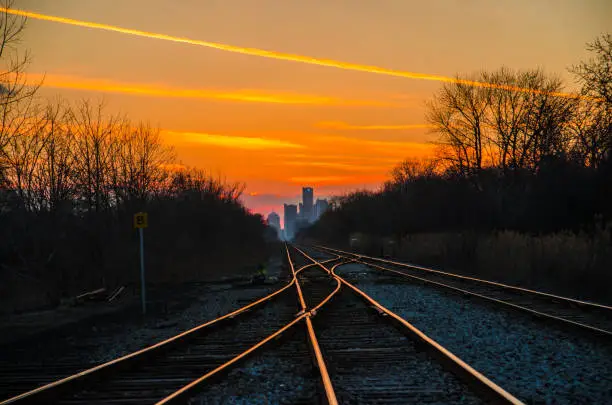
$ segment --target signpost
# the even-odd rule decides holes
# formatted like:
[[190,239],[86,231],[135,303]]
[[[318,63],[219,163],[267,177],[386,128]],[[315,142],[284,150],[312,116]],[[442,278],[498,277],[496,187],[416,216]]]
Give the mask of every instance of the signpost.
[[146,307],[145,284],[144,255],[144,244],[143,237],[144,230],[148,225],[148,217],[147,213],[139,212],[134,215],[134,227],[139,229],[140,243],[140,264],[141,286],[141,292],[142,308],[143,314],[146,314]]

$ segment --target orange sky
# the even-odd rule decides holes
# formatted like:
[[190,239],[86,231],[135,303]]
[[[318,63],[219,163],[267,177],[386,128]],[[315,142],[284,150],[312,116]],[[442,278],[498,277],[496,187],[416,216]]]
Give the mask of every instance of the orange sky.
[[[18,0],[14,7],[37,13],[108,25],[147,33],[119,32],[30,19],[22,43],[34,55],[30,70],[34,79],[46,75],[42,96],[61,95],[67,99],[104,98],[109,110],[124,112],[134,120],[147,120],[162,128],[164,140],[175,146],[182,163],[204,168],[231,181],[245,181],[248,187],[244,200],[251,209],[266,214],[286,201],[296,201],[302,185],[315,186],[315,194],[328,195],[358,188],[373,188],[386,179],[391,168],[401,159],[432,154],[429,130],[424,123],[424,102],[447,77],[505,65],[516,69],[541,67],[569,79],[565,68],[585,57],[584,44],[609,28],[612,2],[605,0],[555,0],[496,2],[481,0],[454,0],[418,2],[399,0],[358,1],[350,0],[296,2],[280,0],[236,0],[232,1],[170,0]],[[340,69],[333,63],[318,67],[302,57],[341,61],[360,71]],[[231,45],[223,50],[211,49],[219,44]],[[382,70],[363,69],[362,64]]]

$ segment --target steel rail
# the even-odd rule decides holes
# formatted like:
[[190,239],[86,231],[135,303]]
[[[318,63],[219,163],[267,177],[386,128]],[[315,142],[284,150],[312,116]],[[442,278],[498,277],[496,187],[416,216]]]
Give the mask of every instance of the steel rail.
[[461,294],[475,296],[475,297],[511,307],[511,308],[526,312],[537,317],[549,319],[576,327],[582,328],[601,335],[609,337],[612,337],[612,331],[610,331],[561,317],[535,310],[527,307],[502,300],[464,289],[439,282],[404,273],[403,272],[383,267],[376,264],[369,263],[359,260],[355,260],[355,262],[384,271],[386,271],[400,275],[408,278],[415,279],[430,284],[432,284],[461,293]]
[[[431,338],[404,319],[379,303],[355,286],[336,274],[335,269],[329,272],[344,285],[349,288],[361,298],[371,305],[380,313],[385,314],[404,327],[412,336],[420,341],[424,344],[454,369],[455,373],[462,377],[464,381],[480,391],[495,403],[516,405],[524,403],[499,386]],[[318,262],[296,246],[292,246],[303,255],[314,262]],[[320,263],[319,267],[324,267]]]
[[[337,283],[336,289],[331,293],[316,306],[310,311],[313,315],[314,316],[318,310],[320,308],[324,305],[341,289],[342,283],[338,279],[334,277],[334,279]],[[337,264],[336,264],[332,267],[332,271],[339,266],[346,263],[342,262]],[[333,277],[333,276],[332,272],[323,267],[329,274]]]
[[[319,368],[327,374],[323,358],[311,323],[310,318],[316,311],[308,311],[301,291],[297,277],[299,273],[317,264],[310,263],[295,270],[289,255],[288,258],[290,266],[295,284],[299,292],[300,304],[302,309],[294,320],[223,364],[199,378],[193,381],[156,403],[158,405],[162,405],[174,403],[181,403],[191,396],[199,389],[202,383],[233,365],[247,356],[252,354],[267,343],[276,338],[295,325],[304,318],[309,330],[309,335],[317,361]],[[330,380],[329,386],[325,384],[325,378],[322,376],[327,397],[329,402],[335,404],[335,394]],[[319,308],[330,299],[339,289],[340,282],[338,287],[320,304],[315,309]],[[331,400],[328,390],[331,390],[332,397]],[[337,258],[324,261],[329,262],[337,259]],[[310,335],[310,330],[312,330],[312,335]]]
[[[286,243],[285,248],[287,256],[289,266],[292,273],[299,300],[301,309],[300,313],[307,313],[307,307],[301,288],[299,281],[297,279],[297,274],[293,264]],[[298,270],[302,271],[312,266],[305,265]]]
[[447,272],[409,263],[406,263],[369,256],[359,254],[331,248],[315,244],[315,248],[319,248],[327,251],[337,252],[347,255],[351,255],[363,259],[367,259],[404,267],[412,268],[423,271],[476,282],[490,285],[506,289],[519,291],[529,293],[572,303],[577,305],[590,307],[612,311],[612,306],[609,306],[589,301],[580,300],[539,291],[492,281]]
[[174,403],[182,403],[189,397],[194,395],[194,391],[198,389],[200,384],[216,374],[228,368],[240,360],[251,354],[292,327],[305,318],[307,319],[307,314],[303,313],[287,324],[268,336],[249,348],[218,367],[199,378],[195,380],[156,403],[156,405],[162,405]]
[[[305,320],[308,332],[309,339],[312,347],[321,376],[322,382],[324,388],[327,401],[330,405],[337,405],[338,403],[334,389],[318,342],[311,319],[312,313],[307,311],[307,307],[303,296],[295,268],[292,261],[287,244],[285,244],[285,248],[289,265],[295,280],[296,287],[300,301],[301,311],[305,316]],[[339,290],[339,287],[327,297],[329,298]],[[304,270],[308,266],[304,266],[299,270]]]
[[[309,311],[314,317],[319,308],[323,306],[341,289],[342,283],[338,279],[334,277],[331,271],[324,266],[326,264],[333,261],[337,260],[342,259],[342,256],[337,256],[336,258],[320,261],[316,261],[307,265],[303,266],[296,271],[296,275],[305,270],[309,268],[314,266],[318,266],[328,274],[333,277],[337,284],[336,288],[324,299],[316,306]],[[341,265],[347,263],[336,263],[332,268],[332,270]]]
[[158,343],[107,362],[42,386],[2,401],[0,405],[7,405],[17,403],[39,403],[47,395],[51,396],[59,390],[67,389],[69,384],[83,383],[89,379],[99,376],[101,373],[110,372],[119,368],[127,366],[138,360],[140,360],[146,355],[150,355],[158,352],[192,336],[196,333],[221,321],[227,319],[231,319],[238,315],[247,311],[262,303],[270,300],[274,297],[291,287],[298,280],[294,274],[291,281],[286,285],[268,295],[227,314],[190,329]]
[[[296,270],[295,269],[296,275],[297,275],[303,271],[307,270],[309,268],[316,266],[316,264],[314,263],[310,263],[303,266]],[[340,256],[338,256],[338,257],[326,260],[321,262],[321,263],[325,264],[339,259],[342,257]]]
[[[360,258],[354,261],[376,269],[393,273],[408,278],[418,280],[422,282],[444,288],[466,295],[472,296],[501,305],[507,306],[518,311],[525,312],[538,318],[557,322],[565,326],[569,326],[586,330],[592,333],[608,338],[612,337],[612,331],[601,328],[548,313],[535,310],[528,307],[488,296],[483,294],[468,290],[441,282],[427,279],[412,274],[408,274],[401,271],[388,268],[362,260],[363,257],[375,260],[381,260],[391,263],[397,263],[382,259],[378,259],[351,253],[344,252]],[[464,276],[454,275],[458,278],[473,281],[481,281],[486,284],[491,284],[497,287],[501,287],[505,289],[505,285]],[[564,298],[544,293],[540,293],[548,298],[559,299]],[[434,273],[441,273],[444,275],[453,275],[450,273],[441,272],[434,270],[430,270]],[[516,287],[522,292],[531,292],[531,290],[523,289]],[[603,308],[606,309],[609,307],[595,307],[599,309]],[[510,290],[515,289],[511,286],[508,286]],[[412,267],[412,265],[408,265],[405,267]],[[343,256],[347,258],[351,256]],[[570,298],[568,302],[572,302]]]

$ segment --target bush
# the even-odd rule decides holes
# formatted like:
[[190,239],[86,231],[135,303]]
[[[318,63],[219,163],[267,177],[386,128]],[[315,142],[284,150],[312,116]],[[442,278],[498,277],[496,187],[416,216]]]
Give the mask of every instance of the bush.
[[479,234],[471,233],[426,233],[409,235],[401,240],[398,254],[401,259],[415,263],[432,266],[497,281],[580,298],[611,302],[608,286],[612,283],[612,223],[606,228],[598,228],[594,234],[563,232],[539,236],[523,234],[512,231]]

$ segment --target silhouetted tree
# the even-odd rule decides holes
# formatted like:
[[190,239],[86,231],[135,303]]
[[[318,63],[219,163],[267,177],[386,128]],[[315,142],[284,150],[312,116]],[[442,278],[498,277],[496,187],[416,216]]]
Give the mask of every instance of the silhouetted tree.
[[428,122],[434,126],[434,131],[440,135],[438,144],[444,149],[443,158],[449,166],[462,173],[468,175],[478,173],[483,165],[488,142],[485,132],[486,121],[485,116],[489,101],[487,95],[487,88],[477,87],[459,81],[451,84],[445,84],[428,105],[426,116]]
[[468,85],[458,77],[458,82],[445,84],[428,105],[427,121],[434,126],[433,132],[437,134],[441,157],[451,169],[462,175],[470,176],[479,174],[484,167],[500,167],[504,172],[523,169],[536,170],[541,157],[566,153],[567,145],[565,128],[571,117],[576,99],[556,96],[562,89],[561,81],[538,70],[533,71],[515,72],[505,67],[493,73],[484,72],[470,79],[491,83],[490,87]]
[[571,127],[575,136],[576,154],[581,157],[585,164],[596,168],[602,164],[604,160],[609,159],[612,151],[612,35],[604,34],[597,38],[591,43],[587,44],[587,49],[595,55],[588,60],[580,63],[570,69],[582,86],[581,91],[583,98],[577,111]]

